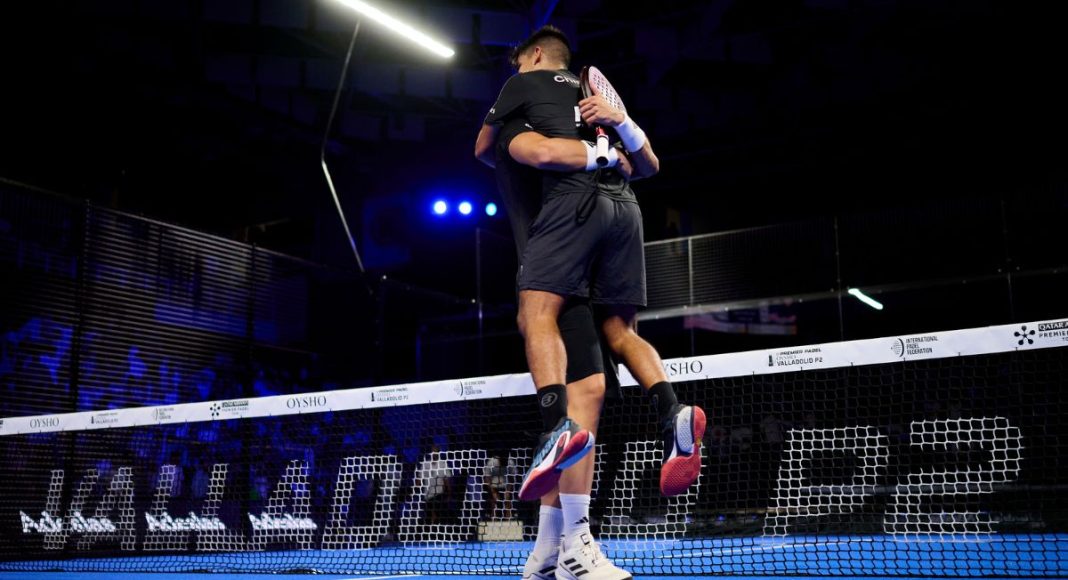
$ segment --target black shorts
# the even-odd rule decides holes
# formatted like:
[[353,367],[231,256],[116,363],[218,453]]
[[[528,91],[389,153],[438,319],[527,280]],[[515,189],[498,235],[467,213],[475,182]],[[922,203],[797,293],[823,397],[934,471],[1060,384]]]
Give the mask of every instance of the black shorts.
[[554,196],[545,202],[530,229],[530,238],[522,257],[518,279],[518,290],[541,290],[569,297],[588,298],[592,304],[646,306],[645,268],[641,211],[637,203],[596,195],[588,219],[581,224],[577,218],[581,205],[590,203],[589,194],[581,192]]
[[570,384],[596,374],[605,373],[606,399],[617,399],[621,398],[618,374],[618,366],[604,342],[600,321],[595,319],[593,311],[588,302],[576,299],[567,301],[558,319],[558,324],[565,347],[567,362],[566,382]]

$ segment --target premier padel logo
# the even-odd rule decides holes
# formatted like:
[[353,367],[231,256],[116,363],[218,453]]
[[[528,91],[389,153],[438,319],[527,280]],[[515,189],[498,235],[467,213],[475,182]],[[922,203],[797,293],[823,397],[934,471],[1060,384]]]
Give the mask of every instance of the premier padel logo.
[[1042,339],[1068,341],[1068,320],[1063,320],[1059,321],[1049,322],[1038,324],[1038,332],[1037,337]]
[[791,367],[803,368],[806,366],[818,365],[824,363],[823,351],[821,347],[803,347],[773,352],[769,357],[769,366],[774,367]]
[[224,414],[232,416],[239,416],[249,411],[249,400],[244,400],[226,401],[213,403],[210,408],[212,419],[217,418]]
[[119,422],[118,412],[112,411],[110,412],[98,413],[91,416],[90,419],[90,423],[96,425],[113,425]]
[[401,402],[409,400],[410,395],[408,391],[408,387],[395,387],[377,390],[371,393],[371,402]]
[[1036,330],[1033,329],[1029,330],[1025,324],[1020,330],[1014,332],[1014,336],[1017,340],[1017,345],[1023,346],[1025,343],[1029,345],[1034,344],[1034,340],[1033,338],[1036,334]]

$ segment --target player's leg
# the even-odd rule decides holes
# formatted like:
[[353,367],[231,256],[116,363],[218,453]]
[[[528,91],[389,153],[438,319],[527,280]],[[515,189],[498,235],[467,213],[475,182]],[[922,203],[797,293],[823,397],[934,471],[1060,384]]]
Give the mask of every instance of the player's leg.
[[519,294],[519,307],[518,324],[520,332],[524,338],[527,361],[535,385],[539,390],[551,385],[564,385],[567,365],[566,352],[557,321],[563,308],[566,298],[553,292],[537,290],[521,290]]
[[[600,349],[591,309],[587,301],[568,300],[557,322],[565,346],[568,367],[567,371],[568,415],[581,424],[590,428],[591,434],[595,434],[602,400],[598,395],[603,395],[603,362],[599,361]],[[524,568],[524,578],[542,580],[554,579],[564,527],[564,517],[568,515],[562,509],[560,498],[561,489],[567,494],[584,494],[588,496],[592,482],[593,449],[581,461],[562,473],[557,487],[542,497],[537,539]]]
[[[589,499],[592,485],[595,450],[591,449],[580,461],[561,473],[558,486],[541,498],[538,533],[532,550],[525,564],[523,578],[533,580],[552,580],[556,575],[561,546],[561,542],[569,530],[582,525],[588,529],[588,517]],[[568,415],[589,428],[592,434],[596,432],[604,391],[604,374],[596,374],[568,384]],[[579,515],[575,512],[581,511],[583,504],[585,511]],[[580,523],[584,516],[587,522]]]
[[537,392],[545,431],[536,449],[533,463],[520,490],[520,500],[538,499],[555,487],[561,471],[579,460],[594,444],[589,432],[567,417],[567,401],[566,379],[567,357],[557,320],[566,303],[564,296],[584,298],[588,291],[584,275],[590,250],[584,250],[576,237],[579,233],[574,226],[575,210],[567,196],[546,200],[530,230],[530,239],[524,252],[518,280],[520,308],[518,322],[525,341],[528,362]]
[[[556,578],[594,578],[600,580],[623,580],[631,577],[629,573],[615,566],[601,554],[590,527],[591,496],[595,461],[595,449],[562,475],[559,486],[563,521],[562,539]],[[606,367],[601,339],[592,311],[586,304],[571,309],[558,321],[565,340],[569,364],[568,373],[569,414],[597,435],[601,412],[605,401],[607,372],[615,371]]]
[[684,492],[698,477],[701,464],[700,444],[704,433],[706,420],[704,412],[700,407],[679,404],[656,349],[636,333],[636,309],[646,302],[644,256],[640,211],[638,204],[601,198],[598,211],[611,216],[612,223],[605,244],[605,250],[597,266],[599,274],[591,289],[593,299],[604,307],[602,328],[609,347],[623,362],[648,395],[657,414],[664,442],[664,453],[660,481],[661,493],[669,497]]

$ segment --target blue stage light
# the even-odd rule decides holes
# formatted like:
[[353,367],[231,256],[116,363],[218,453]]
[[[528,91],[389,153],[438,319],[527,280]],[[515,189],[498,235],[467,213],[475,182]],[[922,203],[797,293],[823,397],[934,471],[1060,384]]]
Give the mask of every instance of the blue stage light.
[[485,211],[488,216],[496,216],[498,209],[496,204],[491,202],[486,205]]
[[458,207],[459,212],[463,215],[469,215],[472,211],[472,204],[467,201],[462,201]]
[[443,200],[438,200],[433,203],[432,210],[437,215],[443,215],[447,212],[448,208],[447,203]]

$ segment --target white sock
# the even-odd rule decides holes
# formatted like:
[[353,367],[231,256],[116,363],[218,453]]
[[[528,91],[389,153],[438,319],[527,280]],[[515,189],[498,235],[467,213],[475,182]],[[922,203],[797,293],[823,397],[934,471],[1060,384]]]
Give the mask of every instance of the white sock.
[[589,510],[592,496],[581,494],[567,494],[561,493],[559,497],[562,505],[563,519],[563,535],[567,541],[579,534],[584,532],[592,537],[590,530]]
[[541,505],[539,513],[539,526],[534,549],[557,549],[560,543],[563,524],[562,509],[547,505]]

